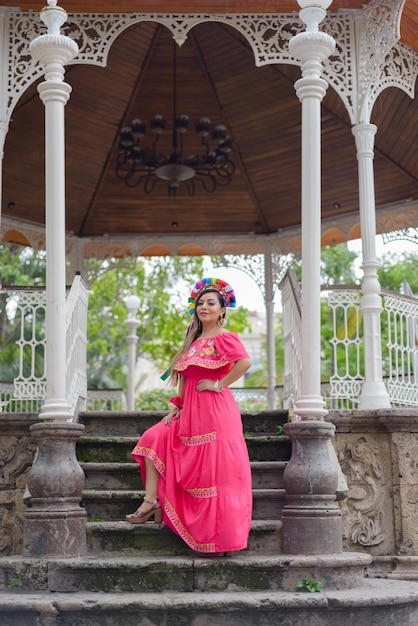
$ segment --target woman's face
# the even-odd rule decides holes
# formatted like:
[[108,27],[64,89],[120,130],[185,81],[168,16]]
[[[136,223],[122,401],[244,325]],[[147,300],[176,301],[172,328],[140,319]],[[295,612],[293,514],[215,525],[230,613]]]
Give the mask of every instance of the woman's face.
[[199,296],[196,302],[196,314],[199,320],[204,324],[209,324],[216,323],[221,315],[222,318],[225,312],[225,308],[221,303],[221,296],[216,292],[208,291]]

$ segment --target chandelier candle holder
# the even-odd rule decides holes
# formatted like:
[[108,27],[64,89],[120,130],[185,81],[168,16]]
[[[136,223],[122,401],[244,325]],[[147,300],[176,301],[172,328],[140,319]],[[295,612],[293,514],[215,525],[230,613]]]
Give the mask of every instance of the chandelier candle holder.
[[218,186],[229,185],[236,167],[230,156],[233,145],[224,124],[213,128],[211,120],[207,117],[202,117],[196,124],[196,133],[201,138],[202,154],[195,154],[185,157],[184,152],[183,138],[189,130],[190,118],[186,115],[177,115],[177,71],[176,44],[173,40],[173,98],[172,141],[171,152],[168,156],[158,151],[158,143],[162,134],[168,130],[166,120],[160,115],[156,115],[150,122],[151,131],[155,137],[151,147],[144,146],[143,142],[146,132],[146,125],[141,119],[134,119],[129,127],[124,127],[120,133],[119,150],[116,167],[116,174],[129,187],[136,187],[142,184],[145,194],[151,194],[158,182],[167,181],[169,196],[176,196],[180,183],[184,183],[189,196],[194,196],[197,181],[205,192],[214,193]]

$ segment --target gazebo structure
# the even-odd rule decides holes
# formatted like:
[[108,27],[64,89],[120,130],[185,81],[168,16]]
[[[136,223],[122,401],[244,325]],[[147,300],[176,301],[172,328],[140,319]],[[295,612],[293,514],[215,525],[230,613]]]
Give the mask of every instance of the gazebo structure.
[[[298,419],[285,427],[294,449],[284,480],[288,500],[283,512],[282,549],[285,554],[340,554],[342,550],[341,512],[335,501],[337,471],[329,456],[329,444],[336,426],[324,419],[327,413],[320,386],[320,246],[361,237],[364,249],[361,307],[364,323],[365,374],[360,400],[361,416],[392,411],[389,396],[382,378],[380,330],[381,301],[374,234],[398,229],[412,237],[418,222],[418,186],[416,80],[418,71],[417,0],[360,3],[355,0],[276,2],[246,2],[76,2],[62,9],[50,0],[38,16],[36,2],[2,3],[0,23],[3,43],[0,129],[4,145],[2,239],[47,248],[47,394],[38,423],[31,429],[39,450],[28,480],[34,506],[25,516],[25,551],[28,556],[56,555],[64,535],[71,537],[65,555],[82,555],[85,549],[85,520],[79,507],[82,479],[77,463],[61,464],[83,431],[68,397],[65,330],[66,262],[70,260],[72,272],[82,272],[84,258],[117,255],[222,254],[266,256],[262,277],[271,340],[274,290],[283,273],[283,259],[290,251],[302,253],[301,388],[294,408]],[[213,144],[208,117],[215,128]],[[350,568],[357,555],[346,559]]]
[[[290,39],[305,28],[294,3],[261,3],[255,16],[251,7],[221,2],[219,12],[200,3],[187,8],[157,3],[138,14],[136,5],[72,5],[70,15],[60,31],[78,46],[67,50],[68,105],[65,109],[65,189],[60,192],[65,206],[64,231],[67,260],[71,261],[70,277],[82,268],[87,256],[174,254],[200,254],[265,255],[266,264],[252,269],[265,297],[269,334],[269,398],[274,385],[273,293],[284,272],[286,253],[301,251],[301,107],[293,85],[300,76],[301,59],[288,46]],[[324,245],[360,237],[367,240],[363,261],[374,263],[374,233],[415,228],[417,211],[415,94],[416,84],[416,5],[412,2],[362,3],[334,2],[320,27],[336,40],[336,49],[323,59],[323,77],[330,86],[321,96],[321,153],[305,157],[321,166],[320,243]],[[31,11],[41,8],[28,1],[15,10],[5,3],[2,15],[4,42],[1,129],[4,145],[2,239],[45,246],[44,197],[45,193],[43,112],[35,91],[45,69],[28,48],[31,40],[43,32],[43,25]],[[177,136],[184,144],[184,157],[203,154],[202,139],[193,129],[201,118],[211,118],[213,127],[223,125],[232,142],[233,177],[212,176],[206,192],[199,182],[204,176],[193,177],[195,195],[188,195],[189,181],[179,182],[175,194],[168,195],[171,183],[157,176],[124,176],[119,167],[121,131],[137,119],[149,125],[141,146],[149,149],[158,136],[158,152],[169,158],[173,153],[173,40],[176,44],[176,114],[190,116],[190,130]],[[375,372],[369,372],[361,406],[369,407],[367,396],[386,395]],[[163,133],[152,132],[149,121],[162,114],[168,125]],[[369,287],[375,270],[365,264]],[[172,11],[181,9],[182,15],[173,19]]]

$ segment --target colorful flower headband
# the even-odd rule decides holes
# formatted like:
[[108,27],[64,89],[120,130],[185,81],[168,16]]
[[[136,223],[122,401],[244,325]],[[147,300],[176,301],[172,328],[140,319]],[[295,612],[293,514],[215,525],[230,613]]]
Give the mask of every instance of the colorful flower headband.
[[225,307],[236,308],[236,298],[232,287],[227,283],[220,279],[211,277],[199,280],[195,285],[188,300],[189,304],[189,313],[193,316],[195,309],[195,304],[198,299],[204,292],[214,290],[221,294],[223,301]]

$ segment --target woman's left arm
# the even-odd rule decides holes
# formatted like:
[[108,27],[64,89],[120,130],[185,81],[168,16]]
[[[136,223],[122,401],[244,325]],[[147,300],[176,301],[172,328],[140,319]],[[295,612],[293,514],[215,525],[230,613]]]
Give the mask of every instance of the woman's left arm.
[[248,357],[237,360],[234,364],[230,371],[223,378],[218,381],[219,387],[220,390],[227,386],[232,384],[237,381],[240,377],[244,375],[251,365],[251,361],[249,357]]
[[197,391],[202,391],[206,390],[213,391],[219,391],[235,382],[248,370],[251,365],[251,361],[249,357],[245,357],[236,361],[230,371],[221,379],[217,381],[206,379],[200,380],[197,387]]

